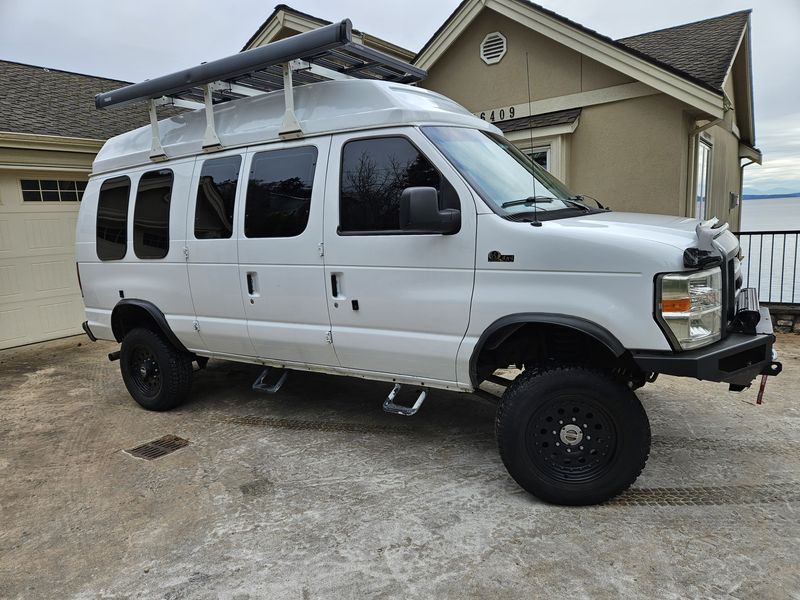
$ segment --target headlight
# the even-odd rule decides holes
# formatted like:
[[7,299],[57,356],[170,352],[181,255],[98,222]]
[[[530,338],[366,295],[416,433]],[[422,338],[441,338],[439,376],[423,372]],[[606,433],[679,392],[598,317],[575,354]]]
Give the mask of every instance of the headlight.
[[722,280],[720,267],[692,273],[680,273],[661,275],[658,285],[658,297],[657,317],[680,347],[685,350],[696,348],[719,340],[721,336],[722,308]]

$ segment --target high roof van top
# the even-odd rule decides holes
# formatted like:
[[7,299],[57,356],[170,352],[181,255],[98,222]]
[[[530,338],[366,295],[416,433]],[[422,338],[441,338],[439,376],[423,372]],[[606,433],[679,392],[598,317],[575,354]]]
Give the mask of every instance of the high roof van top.
[[[355,79],[323,82],[299,86],[294,91],[294,114],[302,125],[304,137],[347,131],[416,124],[433,124],[469,127],[500,133],[495,126],[474,116],[457,103],[440,94],[417,87],[377,80]],[[272,92],[213,105],[216,134],[224,148],[233,148],[256,144],[279,141],[285,113],[285,91],[280,90]],[[109,139],[98,154],[93,166],[93,173],[98,174],[152,163],[150,158],[152,137],[152,127],[145,126]],[[162,147],[169,158],[192,156],[201,152],[206,130],[206,115],[197,109],[158,122]]]

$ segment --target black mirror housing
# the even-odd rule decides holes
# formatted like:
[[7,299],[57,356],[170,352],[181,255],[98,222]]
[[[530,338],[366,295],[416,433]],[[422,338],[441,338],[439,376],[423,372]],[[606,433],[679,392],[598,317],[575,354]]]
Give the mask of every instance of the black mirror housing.
[[451,208],[439,210],[438,193],[434,187],[410,187],[403,190],[400,200],[400,229],[409,233],[415,232],[422,233],[437,233],[447,235],[455,234],[460,230],[461,222],[460,210]]

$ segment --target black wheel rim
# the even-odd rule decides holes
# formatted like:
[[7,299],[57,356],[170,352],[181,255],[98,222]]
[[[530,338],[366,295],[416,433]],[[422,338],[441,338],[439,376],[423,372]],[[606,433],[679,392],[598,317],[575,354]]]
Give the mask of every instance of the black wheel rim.
[[137,389],[144,395],[150,397],[155,396],[160,392],[162,381],[160,368],[155,356],[147,347],[141,346],[136,346],[130,354],[129,365],[130,378]]
[[587,483],[601,478],[611,466],[616,457],[618,442],[617,430],[610,415],[600,402],[586,396],[565,394],[539,408],[528,423],[526,434],[527,453],[535,468],[543,475],[553,480],[564,483]]

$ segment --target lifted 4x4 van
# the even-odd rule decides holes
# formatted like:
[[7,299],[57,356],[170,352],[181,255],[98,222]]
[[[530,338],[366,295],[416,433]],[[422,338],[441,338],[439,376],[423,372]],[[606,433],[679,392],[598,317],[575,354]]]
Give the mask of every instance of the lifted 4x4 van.
[[[497,409],[496,432],[501,456],[511,476],[524,488],[545,501],[575,505],[601,502],[625,490],[643,469],[650,449],[650,426],[634,391],[661,373],[729,383],[732,389],[745,389],[758,374],[777,374],[770,319],[752,289],[742,289],[738,241],[724,226],[678,217],[617,213],[586,204],[505,140],[497,129],[443,96],[407,84],[425,76],[423,71],[351,41],[350,22],[345,21],[247,52],[96,96],[98,108],[138,101],[150,102],[152,125],[110,139],[97,156],[79,215],[76,251],[90,338],[121,341],[120,364],[125,386],[136,401],[149,410],[170,410],[189,395],[195,361],[202,367],[210,357],[269,366],[254,387],[276,392],[289,370],[307,370],[387,381],[393,388],[383,408],[399,414],[414,414],[432,387],[474,394],[486,380],[508,386]],[[155,107],[165,103],[199,108],[158,122]],[[412,407],[394,402],[400,384],[419,390]],[[523,370],[513,382],[494,375],[511,364]]]

